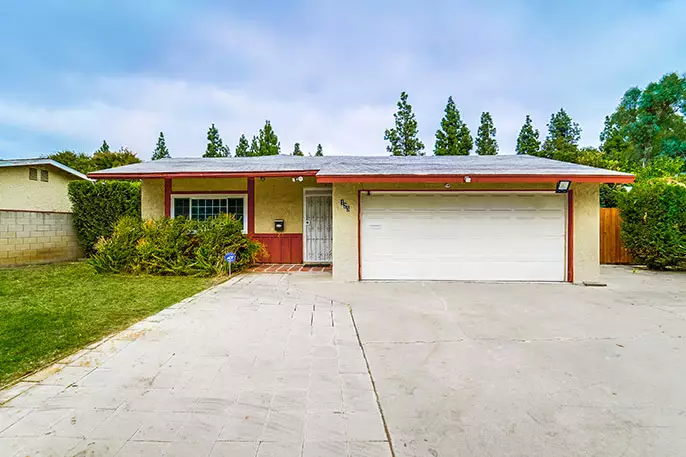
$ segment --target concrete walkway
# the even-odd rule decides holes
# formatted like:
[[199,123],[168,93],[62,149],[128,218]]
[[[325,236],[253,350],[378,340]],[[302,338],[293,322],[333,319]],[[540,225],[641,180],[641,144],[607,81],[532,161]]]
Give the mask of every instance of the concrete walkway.
[[0,393],[0,456],[212,456],[389,457],[391,453],[370,378],[348,307],[294,287],[286,275],[247,275],[233,280],[176,305],[15,385]]

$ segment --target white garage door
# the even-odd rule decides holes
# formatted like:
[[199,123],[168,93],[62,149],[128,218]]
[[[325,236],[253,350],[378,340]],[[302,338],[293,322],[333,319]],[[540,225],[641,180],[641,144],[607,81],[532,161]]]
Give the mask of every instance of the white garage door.
[[566,250],[566,196],[562,194],[518,193],[429,193],[373,193],[369,195],[363,193],[361,201],[361,279],[384,280],[461,280],[500,281],[565,281]]

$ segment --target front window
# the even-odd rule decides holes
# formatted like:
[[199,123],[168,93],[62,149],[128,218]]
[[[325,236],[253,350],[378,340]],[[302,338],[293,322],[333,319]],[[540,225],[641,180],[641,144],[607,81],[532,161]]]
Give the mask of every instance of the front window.
[[183,216],[195,220],[200,220],[202,221],[220,214],[230,214],[243,223],[245,232],[246,221],[247,219],[245,212],[245,196],[211,196],[203,195],[201,196],[177,196],[173,197],[173,210],[172,217]]

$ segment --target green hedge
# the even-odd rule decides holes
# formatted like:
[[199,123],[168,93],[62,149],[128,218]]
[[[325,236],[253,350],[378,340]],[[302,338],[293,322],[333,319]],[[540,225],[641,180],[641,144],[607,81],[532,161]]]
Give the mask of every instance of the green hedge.
[[73,219],[76,232],[79,240],[87,255],[92,255],[95,251],[94,247],[99,238],[111,236],[116,222],[124,216],[128,216],[140,218],[141,210],[141,196],[140,183],[121,181],[99,181],[95,183],[87,181],[72,181],[69,185],[68,193],[72,204]]
[[651,269],[663,270],[669,268],[686,268],[686,184],[671,178],[660,178],[636,183],[630,191],[616,194],[622,220],[622,242],[636,261],[646,264]]
[[224,255],[229,252],[236,252],[237,260],[232,266],[232,271],[238,271],[253,264],[263,251],[263,245],[252,240],[242,233],[243,223],[228,215],[221,215],[201,222],[179,217],[173,219],[165,218],[142,222],[140,218],[124,217],[116,224],[111,238],[101,238],[96,245],[96,252],[88,261],[99,272],[111,272],[144,273],[166,275],[194,275],[203,276],[218,275],[228,270],[228,265],[224,260]]

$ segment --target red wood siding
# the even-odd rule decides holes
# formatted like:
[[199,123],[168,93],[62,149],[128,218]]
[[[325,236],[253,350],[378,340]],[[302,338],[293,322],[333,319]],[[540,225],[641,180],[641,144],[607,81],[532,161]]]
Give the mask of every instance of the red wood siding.
[[302,234],[255,234],[251,237],[257,241],[261,242],[266,248],[268,255],[258,261],[264,263],[299,264],[303,262],[303,238]]

